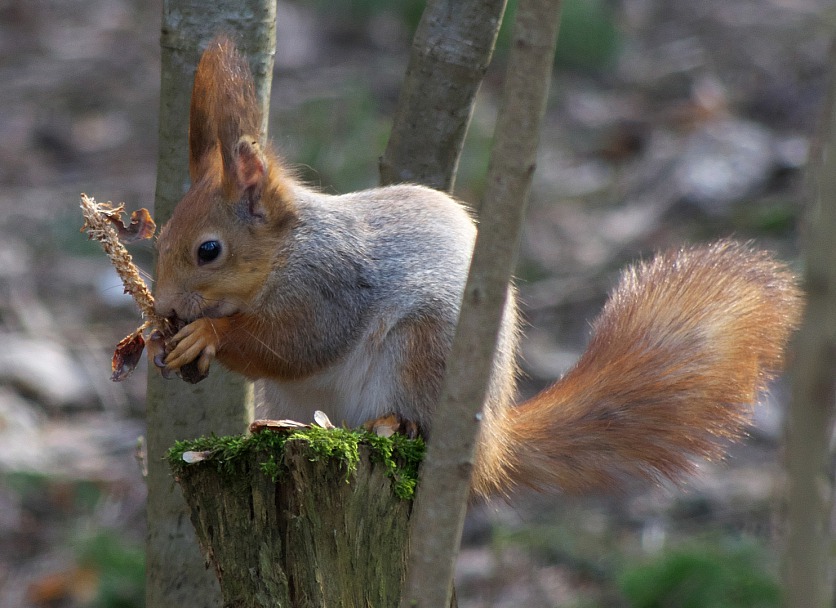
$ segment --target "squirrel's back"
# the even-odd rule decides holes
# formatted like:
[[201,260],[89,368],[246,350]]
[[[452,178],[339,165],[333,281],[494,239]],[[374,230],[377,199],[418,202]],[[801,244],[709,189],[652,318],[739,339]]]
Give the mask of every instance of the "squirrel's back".
[[397,290],[396,296],[414,291],[436,294],[450,290],[458,297],[464,286],[476,232],[473,220],[465,207],[444,193],[418,185],[394,185],[338,196],[333,199],[334,205],[362,216],[364,236],[375,264]]
[[334,280],[355,272],[362,278],[342,287],[346,292],[352,289],[369,294],[364,303],[370,315],[383,314],[393,322],[415,311],[430,308],[454,329],[476,233],[475,223],[465,206],[444,193],[418,185],[395,185],[339,195],[324,194],[296,184],[294,195],[299,226],[293,232],[288,268],[299,267],[312,277],[321,272]]

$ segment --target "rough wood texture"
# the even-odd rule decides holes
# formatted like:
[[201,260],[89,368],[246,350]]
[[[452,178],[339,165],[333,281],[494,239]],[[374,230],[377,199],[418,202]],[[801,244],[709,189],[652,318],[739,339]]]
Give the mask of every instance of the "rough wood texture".
[[433,0],[428,3],[417,29],[387,148],[380,161],[381,184],[409,182],[422,184],[444,191],[452,191],[459,158],[472,112],[474,99],[491,59],[505,6],[506,0]]
[[258,467],[267,456],[251,454],[237,462],[233,473],[222,473],[207,463],[186,466],[178,475],[203,552],[219,578],[225,608],[300,607],[396,607],[406,567],[408,521],[412,503],[395,497],[384,467],[370,461],[368,448],[361,446],[359,467],[347,482],[345,469],[338,459],[313,460],[309,446],[303,441],[287,441],[284,459],[287,470],[276,483]]
[[462,530],[479,427],[479,412],[484,401],[500,322],[507,296],[508,284],[516,262],[517,247],[536,158],[540,127],[548,92],[559,23],[560,0],[520,0],[515,21],[502,104],[498,118],[488,176],[488,188],[480,214],[480,225],[440,404],[437,410],[416,499],[416,510],[412,523],[414,534],[407,586],[400,607],[432,607],[447,605],[452,592],[452,578]]
[[[148,523],[146,585],[146,605],[150,607],[186,606],[193,608],[212,608],[220,605],[220,594],[214,577],[204,569],[179,489],[172,481],[162,455],[176,440],[211,433],[226,434],[243,432],[252,418],[251,389],[243,379],[216,367],[208,378],[198,385],[191,386],[177,380],[165,381],[155,369],[149,372],[147,405]],[[162,9],[161,58],[161,91],[159,125],[159,151],[154,216],[160,226],[167,220],[188,186],[188,115],[194,70],[203,47],[221,30],[234,37],[244,55],[250,60],[260,101],[266,105],[270,89],[275,41],[275,0],[220,0],[214,3],[195,0],[164,0]]]

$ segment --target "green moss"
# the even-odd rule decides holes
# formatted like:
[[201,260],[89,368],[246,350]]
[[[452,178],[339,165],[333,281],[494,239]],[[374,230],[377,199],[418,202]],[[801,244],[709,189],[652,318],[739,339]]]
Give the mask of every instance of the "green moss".
[[387,438],[370,433],[365,433],[365,441],[371,446],[373,461],[381,463],[386,467],[387,473],[393,480],[393,490],[398,497],[405,500],[409,500],[413,497],[418,477],[418,469],[424,455],[425,445],[421,439],[410,439],[402,435],[397,434]]
[[393,490],[399,498],[407,500],[412,498],[417,481],[418,469],[424,453],[424,442],[420,439],[412,439],[399,435],[385,438],[363,430],[335,429],[324,429],[319,426],[306,429],[279,431],[265,431],[252,435],[212,436],[176,442],[165,456],[175,473],[181,472],[191,465],[183,461],[183,453],[188,452],[208,452],[208,458],[200,462],[205,465],[215,466],[220,472],[231,474],[237,472],[242,461],[253,454],[261,454],[267,457],[261,464],[261,471],[276,482],[284,471],[283,454],[286,441],[304,441],[310,446],[312,460],[337,459],[346,471],[346,481],[355,472],[359,461],[360,444],[369,446],[373,462],[382,464],[393,481]]

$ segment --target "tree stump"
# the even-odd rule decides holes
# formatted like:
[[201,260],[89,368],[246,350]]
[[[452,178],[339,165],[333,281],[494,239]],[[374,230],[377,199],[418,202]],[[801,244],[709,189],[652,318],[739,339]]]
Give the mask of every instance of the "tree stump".
[[191,512],[191,519],[208,566],[212,565],[220,583],[225,608],[397,606],[405,574],[409,543],[409,519],[412,508],[411,496],[424,443],[399,436],[384,438],[364,432],[315,428],[299,431],[266,431],[250,436],[207,438],[177,444],[169,453],[169,460]]

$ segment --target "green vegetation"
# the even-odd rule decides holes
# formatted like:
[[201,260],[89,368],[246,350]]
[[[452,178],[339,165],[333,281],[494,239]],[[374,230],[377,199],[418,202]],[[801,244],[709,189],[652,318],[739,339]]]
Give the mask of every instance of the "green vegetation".
[[556,53],[556,63],[558,67],[580,70],[601,71],[611,66],[617,55],[621,42],[619,33],[616,26],[614,9],[611,4],[602,0],[565,0],[562,8],[561,23]]
[[756,235],[769,235],[777,237],[791,235],[797,230],[800,212],[800,208],[798,204],[792,201],[778,198],[766,198],[761,200],[749,201],[739,205],[734,210],[733,221],[738,230],[752,233]]
[[639,535],[613,520],[611,513],[582,505],[564,504],[554,512],[522,526],[497,525],[492,532],[492,546],[498,556],[521,554],[529,556],[532,566],[560,570],[577,589],[584,589],[566,606],[615,606],[637,608],[775,608],[782,605],[780,587],[776,573],[776,557],[765,538],[738,532],[707,522],[698,525],[702,531],[697,539],[672,529],[663,549],[648,553],[640,544]]
[[777,579],[766,570],[761,553],[755,547],[744,545],[731,547],[720,544],[689,546],[666,552],[662,555],[641,565],[628,568],[620,578],[620,587],[633,608],[776,608],[782,605],[780,589]]
[[[19,506],[26,520],[32,520],[44,513],[49,513],[49,519],[43,519],[38,528],[44,539],[50,539],[58,550],[53,552],[53,566],[33,578],[29,591],[44,600],[39,605],[81,605],[91,608],[140,608],[145,605],[145,565],[144,546],[141,538],[100,522],[101,508],[112,500],[112,489],[106,482],[80,479],[72,479],[35,472],[15,472],[0,474],[0,483]],[[34,546],[43,540],[34,538],[31,542]]]
[[308,100],[293,109],[278,112],[271,122],[276,133],[281,133],[281,153],[286,154],[304,181],[329,192],[341,193],[377,186],[377,156],[385,147],[391,126],[391,117],[384,115],[370,90],[358,84],[347,84],[342,87],[338,96],[323,96]]
[[[555,62],[559,68],[593,72],[602,71],[611,66],[622,42],[616,21],[615,6],[605,0],[563,0],[561,23]],[[330,20],[341,25],[346,31],[356,31],[373,27],[383,16],[396,20],[402,25],[407,36],[411,37],[415,32],[426,4],[426,0],[403,0],[397,3],[386,0],[359,0],[337,3],[316,0],[314,5],[321,19]],[[509,0],[497,44],[497,53],[501,56],[506,53],[510,40],[510,32],[516,10],[516,0]]]
[[140,608],[145,605],[145,563],[144,546],[137,544],[126,543],[124,537],[114,531],[101,530],[94,535],[79,542],[78,551],[78,561],[80,566],[88,568],[97,573],[98,583],[97,597],[92,605],[96,608]]
[[261,471],[276,481],[284,470],[283,453],[287,441],[304,441],[309,445],[313,460],[336,458],[345,469],[347,482],[355,470],[359,461],[360,444],[370,447],[372,461],[383,465],[393,482],[393,491],[399,498],[407,500],[412,498],[417,480],[418,468],[424,452],[424,442],[420,439],[411,439],[397,434],[390,437],[381,437],[365,430],[329,429],[314,426],[310,428],[284,431],[265,431],[251,435],[213,436],[177,442],[168,452],[167,458],[175,472],[193,466],[183,461],[183,452],[209,452],[209,458],[201,462],[215,466],[221,473],[234,474],[239,471],[239,463],[248,456],[258,453],[268,455],[267,460],[261,464]]

